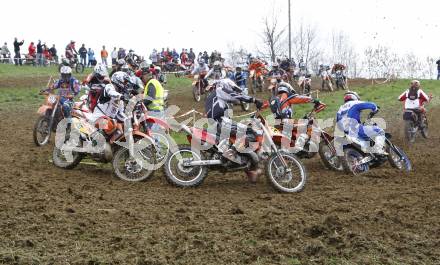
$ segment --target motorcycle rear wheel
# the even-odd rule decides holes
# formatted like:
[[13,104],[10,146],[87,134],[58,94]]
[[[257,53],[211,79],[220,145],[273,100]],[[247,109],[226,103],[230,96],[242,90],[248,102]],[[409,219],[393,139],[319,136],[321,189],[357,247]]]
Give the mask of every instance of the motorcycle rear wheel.
[[366,172],[370,169],[369,164],[366,163],[361,165],[355,165],[356,162],[364,158],[364,155],[354,148],[349,147],[344,150],[344,156],[342,160],[341,158],[341,162],[345,172],[354,175],[358,175]]
[[189,145],[182,145],[174,152],[169,155],[166,161],[164,166],[165,174],[167,181],[171,184],[178,187],[196,187],[202,184],[208,173],[208,169],[206,166],[184,167],[181,163],[186,159],[196,161],[205,160],[205,156],[202,152],[198,152],[193,151]]
[[[270,157],[266,165],[266,175],[269,182],[275,190],[280,192],[291,193],[301,192],[304,188],[307,180],[307,173],[305,168],[298,158],[295,155],[282,152],[278,153],[280,154],[275,153]],[[286,169],[282,164],[280,156],[282,157],[288,166],[287,170],[291,171],[286,173]],[[290,185],[292,181],[295,184]]]
[[43,146],[47,144],[49,142],[51,133],[51,128],[49,128],[50,120],[47,116],[40,116],[37,120],[34,126],[33,133],[33,137],[34,143],[38,146]]

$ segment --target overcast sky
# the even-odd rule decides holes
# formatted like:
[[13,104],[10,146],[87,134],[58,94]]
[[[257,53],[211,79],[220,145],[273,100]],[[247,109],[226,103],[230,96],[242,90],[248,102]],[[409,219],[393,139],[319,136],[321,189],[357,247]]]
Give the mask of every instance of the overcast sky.
[[[193,47],[196,51],[217,49],[225,52],[228,42],[252,50],[262,43],[257,33],[261,32],[263,18],[275,10],[279,17],[279,23],[287,27],[287,0],[248,0],[244,1],[232,0],[208,1],[184,0],[171,0],[149,1],[134,0],[116,1],[112,0],[100,1],[85,0],[65,1],[46,0],[32,1],[14,0],[16,1],[2,1],[0,20],[0,42],[7,41],[11,48],[14,36],[25,40],[25,51],[29,42],[40,39],[49,44],[56,44],[61,51],[71,39],[76,40],[78,44],[84,43],[98,51],[102,45],[130,48],[141,54],[149,54],[152,48],[174,47],[179,51],[183,48]],[[440,0],[419,0],[415,1],[401,0],[368,0],[364,1],[348,0],[328,1],[320,0],[304,1],[291,0],[292,8],[293,28],[301,19],[317,27],[320,33],[322,47],[328,46],[327,41],[332,31],[344,30],[350,37],[359,52],[367,46],[381,44],[389,46],[399,53],[412,52],[420,56],[440,57]]]

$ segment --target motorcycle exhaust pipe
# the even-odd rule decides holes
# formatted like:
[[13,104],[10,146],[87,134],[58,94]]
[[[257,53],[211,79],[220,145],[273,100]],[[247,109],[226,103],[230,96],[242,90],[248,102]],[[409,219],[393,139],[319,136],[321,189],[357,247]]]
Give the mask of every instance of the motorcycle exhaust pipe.
[[222,163],[222,161],[220,160],[203,160],[199,161],[193,161],[186,163],[183,164],[186,166],[204,166],[221,165]]

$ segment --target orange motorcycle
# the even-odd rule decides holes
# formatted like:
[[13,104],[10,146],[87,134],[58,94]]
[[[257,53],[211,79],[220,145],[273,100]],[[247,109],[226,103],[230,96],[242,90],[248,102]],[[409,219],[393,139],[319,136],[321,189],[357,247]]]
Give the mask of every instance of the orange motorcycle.
[[57,128],[56,141],[52,157],[55,166],[66,169],[71,169],[75,167],[87,156],[97,162],[103,163],[107,163],[111,162],[116,176],[123,180],[130,181],[140,181],[148,179],[157,168],[156,158],[155,141],[149,134],[141,131],[141,123],[138,118],[137,107],[130,116],[126,116],[122,121],[105,116],[101,117],[92,124],[85,119],[74,115],[70,129],[66,126]]
[[40,94],[46,95],[44,104],[37,110],[40,115],[36,122],[34,126],[33,133],[33,137],[34,141],[37,146],[43,146],[47,144],[50,140],[51,133],[55,131],[58,124],[64,117],[62,107],[59,102],[59,96],[51,93],[41,91]]
[[319,127],[314,115],[327,107],[323,105],[317,109],[314,109],[305,115],[302,120],[289,124],[289,128],[290,132],[285,132],[284,128],[285,124],[278,125],[273,128],[274,133],[273,138],[274,143],[282,150],[287,150],[300,158],[304,158],[309,159],[315,157],[318,152],[321,159],[326,168],[337,171],[342,171],[343,169],[341,161],[337,156],[336,150],[334,146],[334,137]]

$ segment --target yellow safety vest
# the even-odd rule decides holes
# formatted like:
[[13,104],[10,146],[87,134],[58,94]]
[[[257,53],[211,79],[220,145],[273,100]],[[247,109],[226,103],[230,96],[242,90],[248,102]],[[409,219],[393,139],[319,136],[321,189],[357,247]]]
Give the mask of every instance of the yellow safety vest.
[[164,110],[164,90],[161,84],[158,80],[154,79],[152,79],[146,84],[144,92],[144,98],[148,98],[148,87],[151,83],[155,88],[155,93],[156,91],[154,98],[150,104],[146,107],[150,110],[160,111]]

